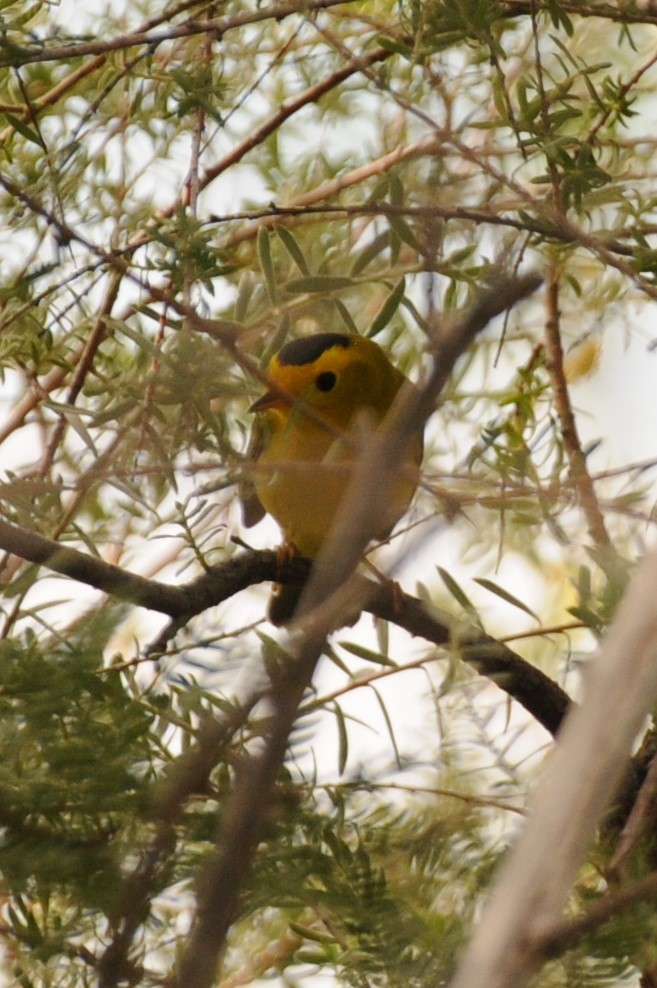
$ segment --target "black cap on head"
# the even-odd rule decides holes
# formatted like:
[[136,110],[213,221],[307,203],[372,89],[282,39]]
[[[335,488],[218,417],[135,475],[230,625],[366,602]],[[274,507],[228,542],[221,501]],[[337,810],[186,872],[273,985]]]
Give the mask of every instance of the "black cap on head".
[[300,338],[287,343],[278,354],[278,360],[281,365],[290,365],[299,366],[312,363],[319,358],[324,351],[336,346],[346,349],[352,345],[353,338],[345,334],[335,333],[321,333],[312,336]]

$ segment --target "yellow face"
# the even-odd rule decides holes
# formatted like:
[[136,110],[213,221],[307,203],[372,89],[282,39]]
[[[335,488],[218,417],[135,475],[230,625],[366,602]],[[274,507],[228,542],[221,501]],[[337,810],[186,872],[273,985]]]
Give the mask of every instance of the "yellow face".
[[[362,408],[370,407],[382,417],[390,406],[404,379],[403,375],[393,366],[379,346],[367,338],[337,334],[318,334],[290,342],[272,358],[267,372],[275,388],[254,403],[252,411],[263,411],[273,409],[280,413],[277,421],[287,421],[291,412],[303,405],[316,411],[336,426],[348,427],[355,413]],[[285,393],[292,398],[293,402],[283,400]]]
[[[405,378],[390,362],[378,345],[366,338],[339,334],[320,334],[293,341],[272,358],[268,371],[273,388],[252,405],[263,437],[255,480],[256,493],[264,509],[279,522],[287,540],[303,555],[317,555],[334,519],[349,481],[354,461],[367,442],[367,438],[387,414]],[[400,477],[381,538],[385,537],[408,507],[417,483],[416,471],[405,471]],[[421,437],[417,439],[408,461],[418,467],[421,456]]]

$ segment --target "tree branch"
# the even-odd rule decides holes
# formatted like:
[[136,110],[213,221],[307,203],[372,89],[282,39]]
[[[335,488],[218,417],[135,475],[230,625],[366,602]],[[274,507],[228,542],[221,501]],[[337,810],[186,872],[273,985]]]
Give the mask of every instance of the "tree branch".
[[597,498],[594,486],[588,471],[586,460],[581,444],[576,421],[569,394],[564,368],[564,358],[561,335],[559,304],[559,276],[553,268],[547,286],[547,317],[545,327],[546,348],[548,360],[547,365],[553,384],[555,405],[560,422],[565,451],[568,458],[572,478],[591,538],[597,546],[611,550],[611,542]]
[[639,566],[598,655],[589,664],[586,699],[566,719],[560,738],[533,799],[533,809],[512,853],[506,858],[479,924],[450,988],[520,988],[528,983],[562,925],[562,909],[594,835],[618,789],[630,757],[631,749],[657,694],[657,613],[653,604],[657,579],[657,553],[653,552]]
[[285,17],[301,13],[307,16],[315,11],[347,4],[354,0],[314,0],[306,5],[296,2],[276,5],[223,18],[202,21],[191,18],[181,25],[171,25],[155,32],[147,24],[129,34],[86,42],[76,42],[60,45],[35,45],[29,48],[9,48],[10,54],[5,58],[0,57],[0,68],[52,61],[63,61],[90,55],[107,55],[112,52],[121,51],[138,46],[143,46],[155,50],[160,44],[173,40],[208,33],[220,37],[229,31],[267,20],[281,21]]
[[245,724],[251,711],[261,697],[261,693],[254,691],[244,702],[231,708],[220,719],[209,715],[200,725],[196,741],[173,762],[165,777],[155,788],[146,818],[153,824],[154,833],[147,845],[136,854],[136,864],[123,881],[117,904],[112,914],[112,935],[97,964],[99,976],[99,988],[114,988],[129,981],[134,972],[130,956],[135,937],[147,913],[150,900],[155,893],[161,871],[166,868],[176,839],[175,825],[179,822],[186,802],[196,793],[205,793],[212,772],[237,733]]
[[176,982],[178,988],[209,988],[214,983],[218,961],[228,932],[238,909],[242,886],[250,871],[266,816],[271,791],[285,756],[289,736],[305,691],[309,686],[329,633],[353,605],[352,580],[361,556],[381,524],[377,508],[373,510],[371,490],[376,490],[379,501],[385,503],[396,475],[390,464],[404,462],[407,447],[435,407],[435,403],[459,356],[492,318],[533,292],[542,280],[536,274],[514,279],[500,273],[496,288],[482,292],[477,302],[436,336],[433,368],[422,389],[405,389],[357,462],[340,510],[320,556],[315,562],[299,605],[299,618],[292,630],[289,651],[272,678],[271,700],[273,709],[263,751],[244,764],[236,780],[215,851],[203,870],[198,890],[197,909],[188,942],[180,960]]
[[[179,627],[197,615],[255,584],[263,582],[304,583],[310,573],[311,561],[298,557],[282,564],[275,550],[248,550],[220,565],[207,570],[187,584],[176,586],[145,578],[102,560],[0,520],[0,547],[9,553],[95,588],[116,598],[169,616],[173,620],[150,650],[154,653],[163,649]],[[445,611],[427,605],[390,583],[379,584],[359,576],[354,587],[355,597],[365,611],[399,626],[415,637],[421,637],[439,646],[449,646],[480,674],[490,679],[523,706],[553,735],[557,732],[570,703],[568,696],[555,682],[508,647],[473,627],[468,627]]]

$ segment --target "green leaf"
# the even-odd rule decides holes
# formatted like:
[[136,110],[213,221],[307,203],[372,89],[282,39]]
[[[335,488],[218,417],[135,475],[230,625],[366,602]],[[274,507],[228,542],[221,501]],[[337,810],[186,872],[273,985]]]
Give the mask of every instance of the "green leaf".
[[290,655],[274,638],[262,632],[256,632],[262,644],[262,655],[264,664],[270,679],[275,680],[280,674],[280,669],[286,667],[290,662]]
[[397,310],[404,296],[405,288],[405,279],[403,275],[393,288],[385,300],[370,326],[365,335],[371,338],[377,335],[387,326]]
[[297,266],[304,275],[309,275],[310,273],[305,257],[296,239],[290,231],[284,226],[276,227],[276,232],[279,238]]
[[333,297],[331,300],[332,304],[337,311],[345,326],[348,332],[358,336],[358,329],[349,311],[342,301],[338,297]]
[[381,654],[388,656],[389,654],[389,632],[390,626],[388,620],[379,619],[377,618],[375,622],[375,629],[377,637],[377,641],[379,648]]
[[323,653],[326,657],[344,673],[350,676],[350,670],[337,653],[328,643],[324,648]]
[[373,692],[377,700],[385,721],[388,734],[394,751],[397,768],[402,769],[402,763],[393,728],[387,709],[378,691],[374,686],[370,685],[370,688]]
[[253,296],[255,285],[255,280],[252,271],[247,269],[243,273],[239,281],[237,291],[238,292],[234,308],[234,317],[237,323],[241,323],[245,320],[250,302]]
[[399,216],[389,214],[388,221],[393,232],[398,238],[412,248],[415,252],[420,252],[421,247],[410,226]]
[[375,42],[384,49],[393,53],[401,55],[408,59],[413,59],[413,49],[406,43],[396,38],[385,35],[378,35]]
[[354,283],[352,278],[341,276],[334,276],[315,275],[289,281],[285,285],[285,290],[290,293],[328,293],[339,290],[353,287]]
[[351,275],[354,277],[358,276],[368,265],[386,249],[389,243],[389,236],[387,231],[379,234],[358,253],[351,269]]
[[475,578],[475,582],[510,604],[521,610],[538,622],[541,621],[534,611],[509,592],[492,581],[484,578]]
[[289,925],[290,930],[303,938],[320,943],[334,943],[335,938],[333,934],[327,933],[315,928],[311,928],[292,921]]
[[437,570],[447,589],[454,598],[466,612],[478,620],[478,612],[472,602],[460,586],[448,572],[438,565]]
[[65,418],[69,426],[73,429],[83,442],[92,452],[96,457],[98,453],[92,438],[88,430],[85,426],[81,416],[72,406],[53,402],[48,402],[48,406],[54,410],[62,414]]
[[271,252],[271,239],[269,231],[265,228],[261,227],[258,232],[257,243],[258,256],[260,265],[265,281],[269,298],[273,305],[276,302],[277,294],[277,287]]
[[345,720],[343,712],[338,703],[334,703],[332,706],[333,713],[335,713],[338,732],[338,770],[341,775],[344,771],[348,756],[348,734]]
[[10,113],[5,113],[6,118],[13,128],[28,141],[35,144],[44,151],[43,142],[40,135],[19,118]]
[[339,643],[341,647],[350,653],[369,662],[389,668],[395,668],[397,664],[387,656],[364,647],[357,644],[343,641]]

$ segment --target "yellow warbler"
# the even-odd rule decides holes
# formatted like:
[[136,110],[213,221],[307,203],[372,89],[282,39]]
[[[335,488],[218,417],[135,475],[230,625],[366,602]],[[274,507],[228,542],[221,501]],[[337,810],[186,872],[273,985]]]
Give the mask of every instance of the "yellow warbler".
[[[291,341],[272,357],[267,372],[272,388],[254,403],[249,410],[256,414],[248,457],[256,463],[251,489],[241,492],[245,525],[253,525],[268,512],[279,523],[290,549],[310,558],[317,556],[337,514],[352,473],[353,464],[374,429],[381,424],[406,378],[390,361],[382,349],[368,338],[337,333],[323,333]],[[422,454],[422,435],[417,433],[410,444],[408,456],[393,487],[377,538],[384,539],[408,508],[417,485]],[[292,618],[302,587],[280,587],[270,606],[270,619],[278,625]]]

